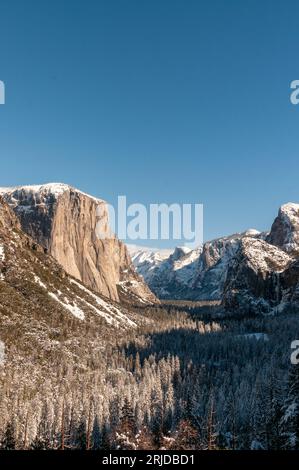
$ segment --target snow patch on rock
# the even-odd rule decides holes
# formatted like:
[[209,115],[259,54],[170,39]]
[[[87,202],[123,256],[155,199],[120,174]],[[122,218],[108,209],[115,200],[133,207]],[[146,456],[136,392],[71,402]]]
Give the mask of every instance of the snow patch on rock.
[[83,320],[85,319],[85,315],[84,313],[78,306],[74,301],[71,305],[67,298],[63,299],[65,300],[64,302],[55,294],[51,292],[48,292],[49,296],[57,302],[59,303],[67,310],[73,315],[78,318],[78,319]]
[[131,327],[136,327],[136,323],[129,319],[126,315],[122,313],[120,309],[107,302],[92,292],[84,286],[77,281],[71,278],[70,282],[76,285],[83,291],[88,294],[91,298],[95,300],[96,304],[100,306],[103,310],[98,309],[84,299],[83,300],[88,303],[89,306],[92,307],[95,311],[106,319],[108,323],[118,323],[120,322]]

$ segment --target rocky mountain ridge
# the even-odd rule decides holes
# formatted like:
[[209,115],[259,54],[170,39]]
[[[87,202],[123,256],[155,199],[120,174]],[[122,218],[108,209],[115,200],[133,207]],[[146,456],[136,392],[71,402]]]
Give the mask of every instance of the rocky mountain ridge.
[[149,252],[144,259],[141,252],[133,258],[137,271],[141,273],[153,291],[159,297],[163,299],[204,300],[220,300],[225,310],[234,311],[241,311],[245,314],[256,313],[269,313],[291,308],[297,308],[299,295],[299,204],[287,203],[281,207],[269,233],[261,233],[252,229],[243,233],[221,238],[205,243],[201,249],[182,254],[181,258],[181,265],[175,265],[171,256],[160,260],[158,252],[151,258]]
[[281,207],[268,235],[266,236],[264,241],[249,243],[245,240],[238,251],[229,270],[222,300],[223,306],[230,311],[239,310],[245,313],[259,313],[272,314],[276,312],[291,311],[299,308],[299,264],[298,260],[299,250],[299,204],[287,203]]
[[[0,193],[9,206],[13,209],[20,222],[22,229],[56,259],[66,272],[91,289],[117,302],[122,298],[134,302],[151,303],[157,301],[142,279],[136,272],[125,244],[110,234],[107,209],[105,201],[90,196],[68,185],[59,183],[52,183],[43,185],[25,186],[14,188],[1,188]],[[101,227],[103,238],[99,239],[95,234],[100,212],[102,216]]]
[[203,246],[193,250],[185,247],[176,248],[169,256],[165,255],[161,256],[159,252],[152,253],[141,251],[133,253],[132,259],[139,274],[143,276],[151,289],[160,299],[209,300],[220,300],[222,296],[230,261],[234,256],[243,237],[262,237],[264,236],[255,230],[248,230],[246,232],[216,239],[205,243]]

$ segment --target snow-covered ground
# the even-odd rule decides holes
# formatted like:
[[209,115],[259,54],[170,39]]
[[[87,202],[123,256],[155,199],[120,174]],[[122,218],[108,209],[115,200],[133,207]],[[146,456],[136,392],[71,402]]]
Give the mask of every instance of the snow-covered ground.
[[71,294],[67,291],[62,292],[59,290],[55,289],[53,285],[46,285],[36,274],[32,273],[36,284],[46,290],[48,295],[65,309],[77,318],[81,320],[85,320],[85,314],[84,312],[86,309],[91,310],[96,314],[102,317],[108,324],[118,328],[118,327],[129,328],[134,328],[138,325],[122,312],[121,309],[111,303],[106,301],[102,298],[94,293],[79,282],[74,279],[70,278],[70,284],[79,288],[82,292],[82,296],[73,293]]

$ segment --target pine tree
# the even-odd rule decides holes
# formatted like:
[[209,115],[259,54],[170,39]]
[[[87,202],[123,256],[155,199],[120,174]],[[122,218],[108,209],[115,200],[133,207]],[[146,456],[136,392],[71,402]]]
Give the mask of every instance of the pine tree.
[[140,382],[142,371],[141,373],[141,369],[140,356],[138,352],[137,352],[135,360],[135,366],[134,370],[135,376],[138,382],[139,380]]
[[50,435],[49,435],[47,423],[42,419],[41,420],[38,427],[37,433],[35,438],[31,444],[31,449],[36,450],[46,450],[50,449],[51,445],[50,444]]
[[266,450],[267,444],[267,426],[268,408],[270,403],[268,398],[265,394],[265,389],[262,385],[261,378],[259,375],[256,380],[255,386],[253,392],[251,403],[252,410],[251,415],[250,432],[251,436],[250,449],[253,450]]
[[214,398],[213,394],[211,394],[209,403],[209,407],[206,424],[206,442],[205,449],[208,450],[216,450],[217,448],[216,444],[217,436],[216,432],[215,415],[215,409]]
[[87,441],[86,426],[86,421],[84,417],[80,420],[80,421],[79,425],[77,429],[76,438],[76,448],[82,450],[86,450]]
[[164,414],[163,403],[163,397],[161,388],[160,381],[154,386],[156,387],[152,390],[151,397],[151,426],[154,437],[155,444],[158,446],[160,445],[163,433]]
[[92,406],[90,402],[88,417],[87,421],[86,440],[86,450],[90,450],[92,446]]
[[114,431],[114,438],[115,444],[117,449],[122,450],[132,450],[136,449],[136,438],[135,440],[136,432],[136,424],[134,412],[130,403],[126,396],[121,412],[121,416],[120,423]]
[[105,451],[114,450],[115,448],[115,442],[112,442],[112,434],[108,427],[107,423],[105,423],[102,429],[101,438],[100,450]]
[[199,449],[199,433],[191,423],[190,421],[186,420],[181,420],[176,431],[173,442],[171,444],[170,449],[177,450],[194,450]]
[[284,413],[282,420],[282,427],[284,434],[285,442],[284,447],[288,449],[299,450],[299,365],[292,365],[290,371],[289,375],[288,390],[288,394],[285,406]]
[[268,409],[267,426],[267,449],[272,450],[281,450],[283,447],[283,441],[281,433],[281,422],[283,415],[283,389],[278,379],[274,375],[272,371],[271,374],[267,391],[269,403]]
[[121,415],[120,426],[121,432],[123,432],[129,434],[134,434],[136,431],[136,426],[134,412],[130,403],[128,399],[126,397],[121,411]]
[[61,450],[64,450],[65,448],[65,402],[63,398],[62,408],[61,419],[61,447],[60,445]]
[[24,438],[23,445],[23,449],[24,451],[27,447],[28,434],[29,422],[29,410],[27,410],[25,420]]
[[95,450],[99,450],[101,447],[101,432],[99,420],[98,416],[96,415],[94,419],[92,434],[91,438],[92,444],[92,449]]
[[3,440],[2,441],[2,446],[1,444],[2,449],[8,450],[12,450],[16,449],[15,430],[14,425],[10,422],[9,422],[6,427],[6,429]]
[[230,449],[235,450],[237,449],[237,442],[236,419],[236,400],[233,391],[231,391],[228,396],[226,402],[225,411],[224,409],[225,415],[225,424],[228,431],[225,441],[222,446],[223,447],[228,446]]

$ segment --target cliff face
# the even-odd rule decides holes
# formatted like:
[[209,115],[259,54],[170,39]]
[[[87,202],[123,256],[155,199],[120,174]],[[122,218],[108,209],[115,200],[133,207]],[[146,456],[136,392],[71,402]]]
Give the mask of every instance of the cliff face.
[[[85,194],[67,185],[59,184],[50,184],[39,186],[31,186],[16,188],[3,188],[0,192],[8,204],[12,207],[20,222],[23,230],[28,234],[59,262],[58,263],[71,275],[92,289],[113,300],[119,301],[124,292],[126,297],[132,296],[134,301],[141,297],[143,302],[153,302],[155,298],[149,289],[136,273],[125,245],[115,237],[109,237],[108,217],[105,202]],[[96,227],[98,222],[97,207],[100,207],[103,220],[101,226],[104,237],[99,240],[96,235]]]
[[267,241],[272,244],[282,249],[290,254],[295,256],[299,256],[299,204],[291,203],[287,203],[280,207],[278,215],[275,220],[273,224],[269,235]]
[[20,224],[17,218],[13,212],[5,202],[3,198],[0,195],[0,227],[1,235],[4,236],[5,231],[8,232],[14,228],[16,229],[20,229]]
[[210,241],[205,243],[200,257],[196,273],[193,282],[193,288],[198,300],[219,300],[222,298],[224,286],[226,281],[228,270],[235,255],[240,246],[241,242],[244,237],[260,237],[259,231],[249,230],[247,232],[235,234]]
[[222,301],[224,307],[232,312],[239,311],[245,314],[250,314],[269,313],[283,302],[284,291],[282,288],[282,279],[286,270],[292,261],[292,257],[282,250],[277,247],[262,240],[251,238],[243,238],[232,262],[228,270]]

